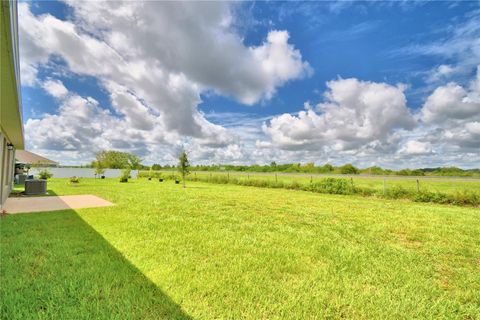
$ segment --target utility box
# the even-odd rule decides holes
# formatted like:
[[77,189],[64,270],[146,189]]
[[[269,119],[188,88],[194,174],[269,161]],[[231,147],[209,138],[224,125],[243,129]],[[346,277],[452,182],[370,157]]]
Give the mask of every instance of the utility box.
[[46,194],[47,192],[47,180],[39,179],[37,180],[25,180],[25,192],[23,192],[27,195],[35,195]]
[[17,174],[15,177],[15,184],[24,184],[25,180],[26,182],[27,175],[22,173],[21,174]]

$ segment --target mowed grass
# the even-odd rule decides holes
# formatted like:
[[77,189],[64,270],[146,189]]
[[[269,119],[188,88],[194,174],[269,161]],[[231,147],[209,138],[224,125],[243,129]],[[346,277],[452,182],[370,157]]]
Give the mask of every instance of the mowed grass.
[[311,319],[334,318],[376,319],[411,318],[447,319],[475,319],[480,317],[480,209],[321,194],[299,191],[189,182],[186,189],[171,182],[135,180],[122,184],[115,180],[82,179],[79,186],[70,186],[65,179],[49,180],[49,188],[57,194],[94,194],[116,203],[113,207],[12,215],[1,218],[1,319]]

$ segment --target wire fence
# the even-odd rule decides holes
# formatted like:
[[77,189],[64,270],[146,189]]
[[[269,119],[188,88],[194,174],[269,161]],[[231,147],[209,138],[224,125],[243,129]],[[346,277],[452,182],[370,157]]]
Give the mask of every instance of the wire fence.
[[[226,180],[228,182],[231,178],[237,181],[248,180],[263,180],[276,183],[290,184],[294,183],[302,185],[314,184],[322,181],[328,178],[332,178],[346,180],[353,186],[360,188],[371,189],[377,192],[385,194],[394,189],[404,189],[410,192],[440,192],[452,194],[453,193],[466,190],[480,193],[480,178],[464,177],[422,176],[397,176],[359,175],[321,174],[287,173],[269,173],[247,172],[232,172],[222,171],[218,172],[200,171],[194,171],[186,179],[191,180],[203,181],[207,182],[220,179]],[[164,177],[170,176],[180,180],[180,175],[175,171],[161,170],[163,171],[154,171],[155,176],[160,175]],[[152,174],[150,171],[141,171],[138,177],[147,177]]]

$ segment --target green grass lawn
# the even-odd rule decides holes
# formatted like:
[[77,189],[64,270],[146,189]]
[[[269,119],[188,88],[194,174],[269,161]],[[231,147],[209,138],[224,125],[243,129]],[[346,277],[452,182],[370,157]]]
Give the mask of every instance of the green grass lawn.
[[407,201],[371,199],[354,196],[336,196],[299,191],[189,182],[186,190],[170,181],[162,183],[140,179],[122,184],[115,180],[82,179],[79,186],[69,186],[66,179],[49,180],[49,188],[57,194],[94,194],[116,203],[112,207],[12,215],[1,218],[1,287],[1,319],[283,319],[349,318],[362,319],[424,318],[435,319],[476,319],[480,317],[480,209],[415,203]]

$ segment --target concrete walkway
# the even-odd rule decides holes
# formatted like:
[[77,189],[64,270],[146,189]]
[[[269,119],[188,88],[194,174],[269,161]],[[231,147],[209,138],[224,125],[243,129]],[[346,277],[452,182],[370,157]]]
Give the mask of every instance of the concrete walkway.
[[3,208],[8,214],[32,212],[51,211],[71,209],[76,209],[98,207],[112,206],[115,204],[93,195],[71,195],[69,196],[56,196],[34,197],[30,197],[8,198]]

